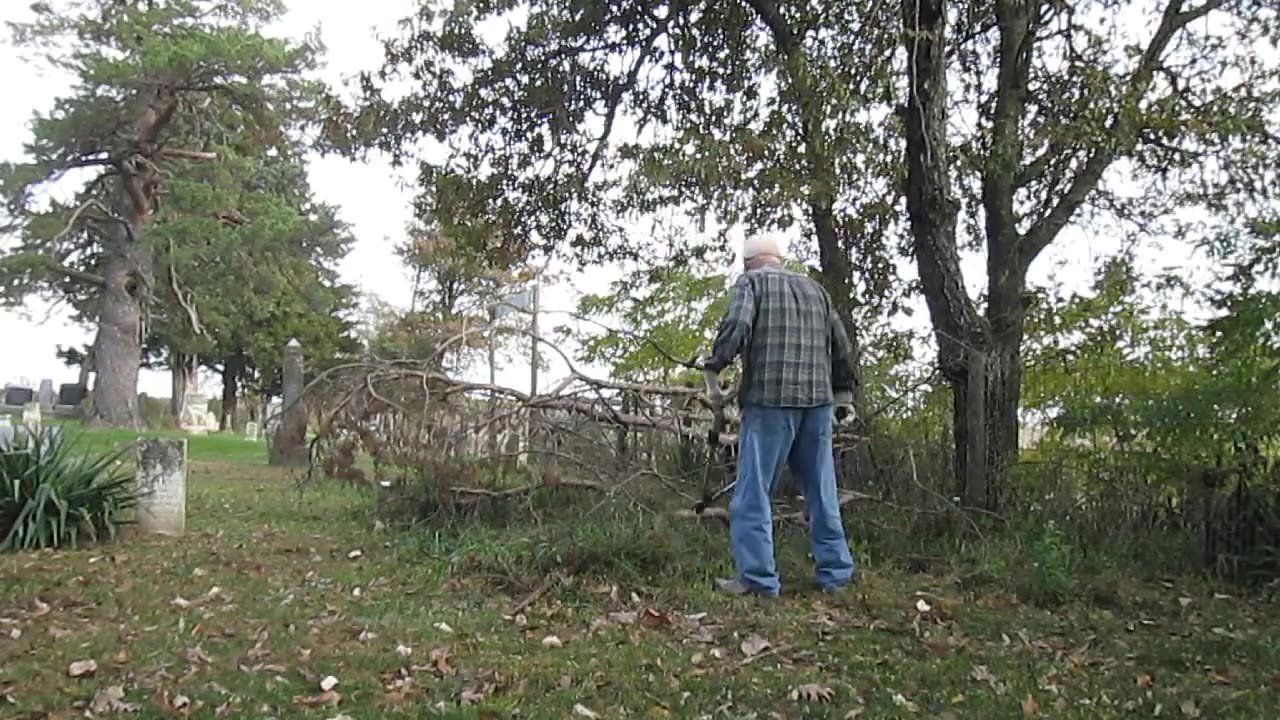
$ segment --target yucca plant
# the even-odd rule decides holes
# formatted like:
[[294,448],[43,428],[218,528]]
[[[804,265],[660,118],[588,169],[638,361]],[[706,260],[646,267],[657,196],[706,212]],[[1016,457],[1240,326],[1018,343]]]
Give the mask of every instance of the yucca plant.
[[119,515],[135,505],[137,498],[132,475],[118,462],[129,448],[106,452],[77,451],[74,440],[65,442],[58,429],[48,427],[36,432],[24,431],[17,428],[9,441],[0,446],[0,552],[7,551],[75,546],[85,537],[94,542],[104,537],[114,538],[119,527],[125,522]]

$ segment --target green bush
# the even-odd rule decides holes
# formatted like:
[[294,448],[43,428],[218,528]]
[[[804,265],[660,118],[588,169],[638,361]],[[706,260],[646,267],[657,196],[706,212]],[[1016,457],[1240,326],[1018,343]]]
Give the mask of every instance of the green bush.
[[83,536],[95,541],[103,537],[114,537],[122,522],[120,514],[137,504],[132,475],[116,463],[128,448],[104,453],[76,452],[73,442],[65,442],[56,428],[46,428],[35,434],[16,432],[11,442],[0,448],[0,551],[76,546]]

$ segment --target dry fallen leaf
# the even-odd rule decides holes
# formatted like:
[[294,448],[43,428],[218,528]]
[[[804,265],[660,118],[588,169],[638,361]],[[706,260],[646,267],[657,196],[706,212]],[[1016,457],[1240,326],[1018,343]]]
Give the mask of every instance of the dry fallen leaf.
[[652,628],[671,624],[671,618],[667,615],[659,612],[651,608],[646,608],[641,614],[639,618],[639,623],[643,626]]
[[211,661],[210,657],[199,647],[195,647],[183,651],[182,655],[186,660],[194,665],[205,664],[209,664]]
[[313,707],[334,706],[338,705],[341,699],[341,695],[333,691],[327,691],[320,694],[311,696],[295,696],[292,700],[293,704],[306,707]]
[[1139,673],[1136,677],[1135,683],[1138,688],[1150,688],[1154,685],[1154,680],[1153,676],[1147,673]]
[[476,704],[484,700],[484,694],[470,689],[463,689],[460,695],[460,704],[466,706]]
[[1194,700],[1189,699],[1182,702],[1179,707],[1182,713],[1187,717],[1194,718],[1198,718],[1201,714],[1200,710]]
[[828,702],[834,699],[835,694],[833,689],[817,684],[811,683],[796,687],[791,692],[789,697],[793,700],[803,700],[807,702]]
[[324,692],[329,692],[340,683],[337,678],[331,675],[329,675],[322,679],[319,685],[320,689]]
[[116,685],[98,690],[94,695],[89,707],[91,712],[97,714],[104,714],[110,712],[135,712],[139,709],[137,705],[123,702],[125,692],[122,686]]
[[574,715],[590,719],[599,718],[599,714],[580,704],[575,704],[573,708]]
[[453,633],[453,628],[446,623],[442,622],[437,622],[439,623],[435,623],[433,627],[438,630],[445,633]]
[[354,560],[360,558],[363,554],[362,550],[357,549],[350,551],[347,555],[348,559]]
[[1231,685],[1233,680],[1219,673],[1215,670],[1210,670],[1207,677],[1211,684],[1218,685]]
[[742,642],[740,648],[743,654],[748,658],[756,656],[771,646],[768,640],[757,634],[753,633]]
[[918,705],[905,697],[902,693],[894,693],[892,700],[896,706],[901,707],[912,713],[918,712]]
[[31,617],[39,617],[49,613],[51,610],[51,606],[36,597],[34,600],[34,611],[31,612]]
[[449,665],[449,661],[452,656],[450,646],[443,646],[432,649],[429,655],[429,659],[434,670],[442,676],[447,676],[452,675],[456,672],[454,668]]
[[396,647],[396,653],[402,657],[408,657],[412,655],[413,651],[412,647],[406,646],[401,644]]
[[563,646],[563,642],[555,635],[551,635],[544,638],[541,643],[544,647],[551,648],[559,648]]
[[67,673],[70,677],[75,678],[86,676],[91,676],[97,671],[98,667],[96,661],[90,659],[86,660],[73,662],[68,667]]
[[855,708],[846,713],[843,717],[843,720],[857,720],[865,711],[865,707],[858,707],[860,708]]
[[1030,693],[1022,700],[1021,704],[1022,710],[1025,717],[1035,717],[1039,714],[1040,707],[1035,698]]
[[609,620],[622,625],[628,625],[635,624],[638,619],[638,613],[631,611],[625,611],[621,612],[613,612],[608,615]]
[[20,639],[22,635],[22,631],[18,628],[14,628],[9,631],[9,636],[12,640],[16,640]]

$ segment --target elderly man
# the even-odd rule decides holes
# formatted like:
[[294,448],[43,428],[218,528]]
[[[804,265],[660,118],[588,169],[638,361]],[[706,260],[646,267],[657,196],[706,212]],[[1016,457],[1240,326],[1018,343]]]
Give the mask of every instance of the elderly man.
[[825,289],[809,278],[783,268],[776,240],[759,236],[744,243],[744,272],[732,288],[729,308],[719,327],[711,353],[703,362],[703,368],[718,374],[741,354],[744,366],[739,396],[742,409],[737,482],[729,508],[731,544],[737,578],[716,580],[717,589],[734,595],[753,594],[776,597],[780,589],[773,550],[771,502],[775,481],[786,461],[801,485],[807,506],[812,554],[816,565],[815,585],[821,590],[835,592],[850,584],[855,567],[844,533],[836,490],[832,441],[833,417],[840,421],[852,413],[852,373],[850,341]]

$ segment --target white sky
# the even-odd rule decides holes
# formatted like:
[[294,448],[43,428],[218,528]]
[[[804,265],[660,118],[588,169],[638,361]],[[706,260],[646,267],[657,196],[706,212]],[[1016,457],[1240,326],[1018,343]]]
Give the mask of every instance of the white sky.
[[[336,158],[313,159],[309,178],[318,199],[341,207],[341,216],[352,225],[358,242],[340,269],[346,280],[394,305],[408,306],[411,279],[391,251],[409,218],[412,192],[385,160],[355,163]],[[358,71],[378,66],[382,49],[374,34],[375,27],[389,32],[397,20],[411,12],[413,0],[379,0],[375,2],[345,3],[294,0],[281,30],[298,36],[319,26],[327,52],[324,79],[333,84]],[[57,344],[79,346],[92,341],[91,329],[69,324],[64,313],[44,302],[32,300],[22,312],[0,311],[0,382],[21,381],[35,385],[43,378],[53,378],[55,383],[74,382],[77,370],[63,366],[54,356]],[[65,80],[24,64],[12,48],[0,44],[0,77],[6,78],[8,102],[0,104],[0,158],[17,160],[28,135],[27,123],[36,109],[46,109],[68,88]],[[1044,281],[1050,274],[1076,288],[1088,282],[1096,260],[1117,250],[1118,242],[1071,229],[1035,264],[1032,281]],[[544,289],[541,302],[547,310],[572,310],[575,294],[565,285]],[[516,359],[499,369],[498,382],[527,390],[529,366]],[[169,373],[143,370],[139,390],[155,396],[169,395]],[[574,277],[574,282],[589,292],[603,291],[618,272],[605,269]],[[977,292],[983,281],[983,260],[976,256],[966,258],[965,269],[970,291]],[[26,3],[9,0],[0,3],[0,23],[28,17]],[[1159,258],[1165,263],[1185,263],[1185,254],[1173,247]],[[204,378],[203,393],[216,396],[220,389],[212,377]],[[922,303],[917,302],[918,311],[910,322],[914,325],[928,323]],[[564,320],[563,316],[550,315],[542,321],[544,329]],[[563,372],[557,361],[540,386]],[[903,263],[907,276],[914,276],[914,266]]]

